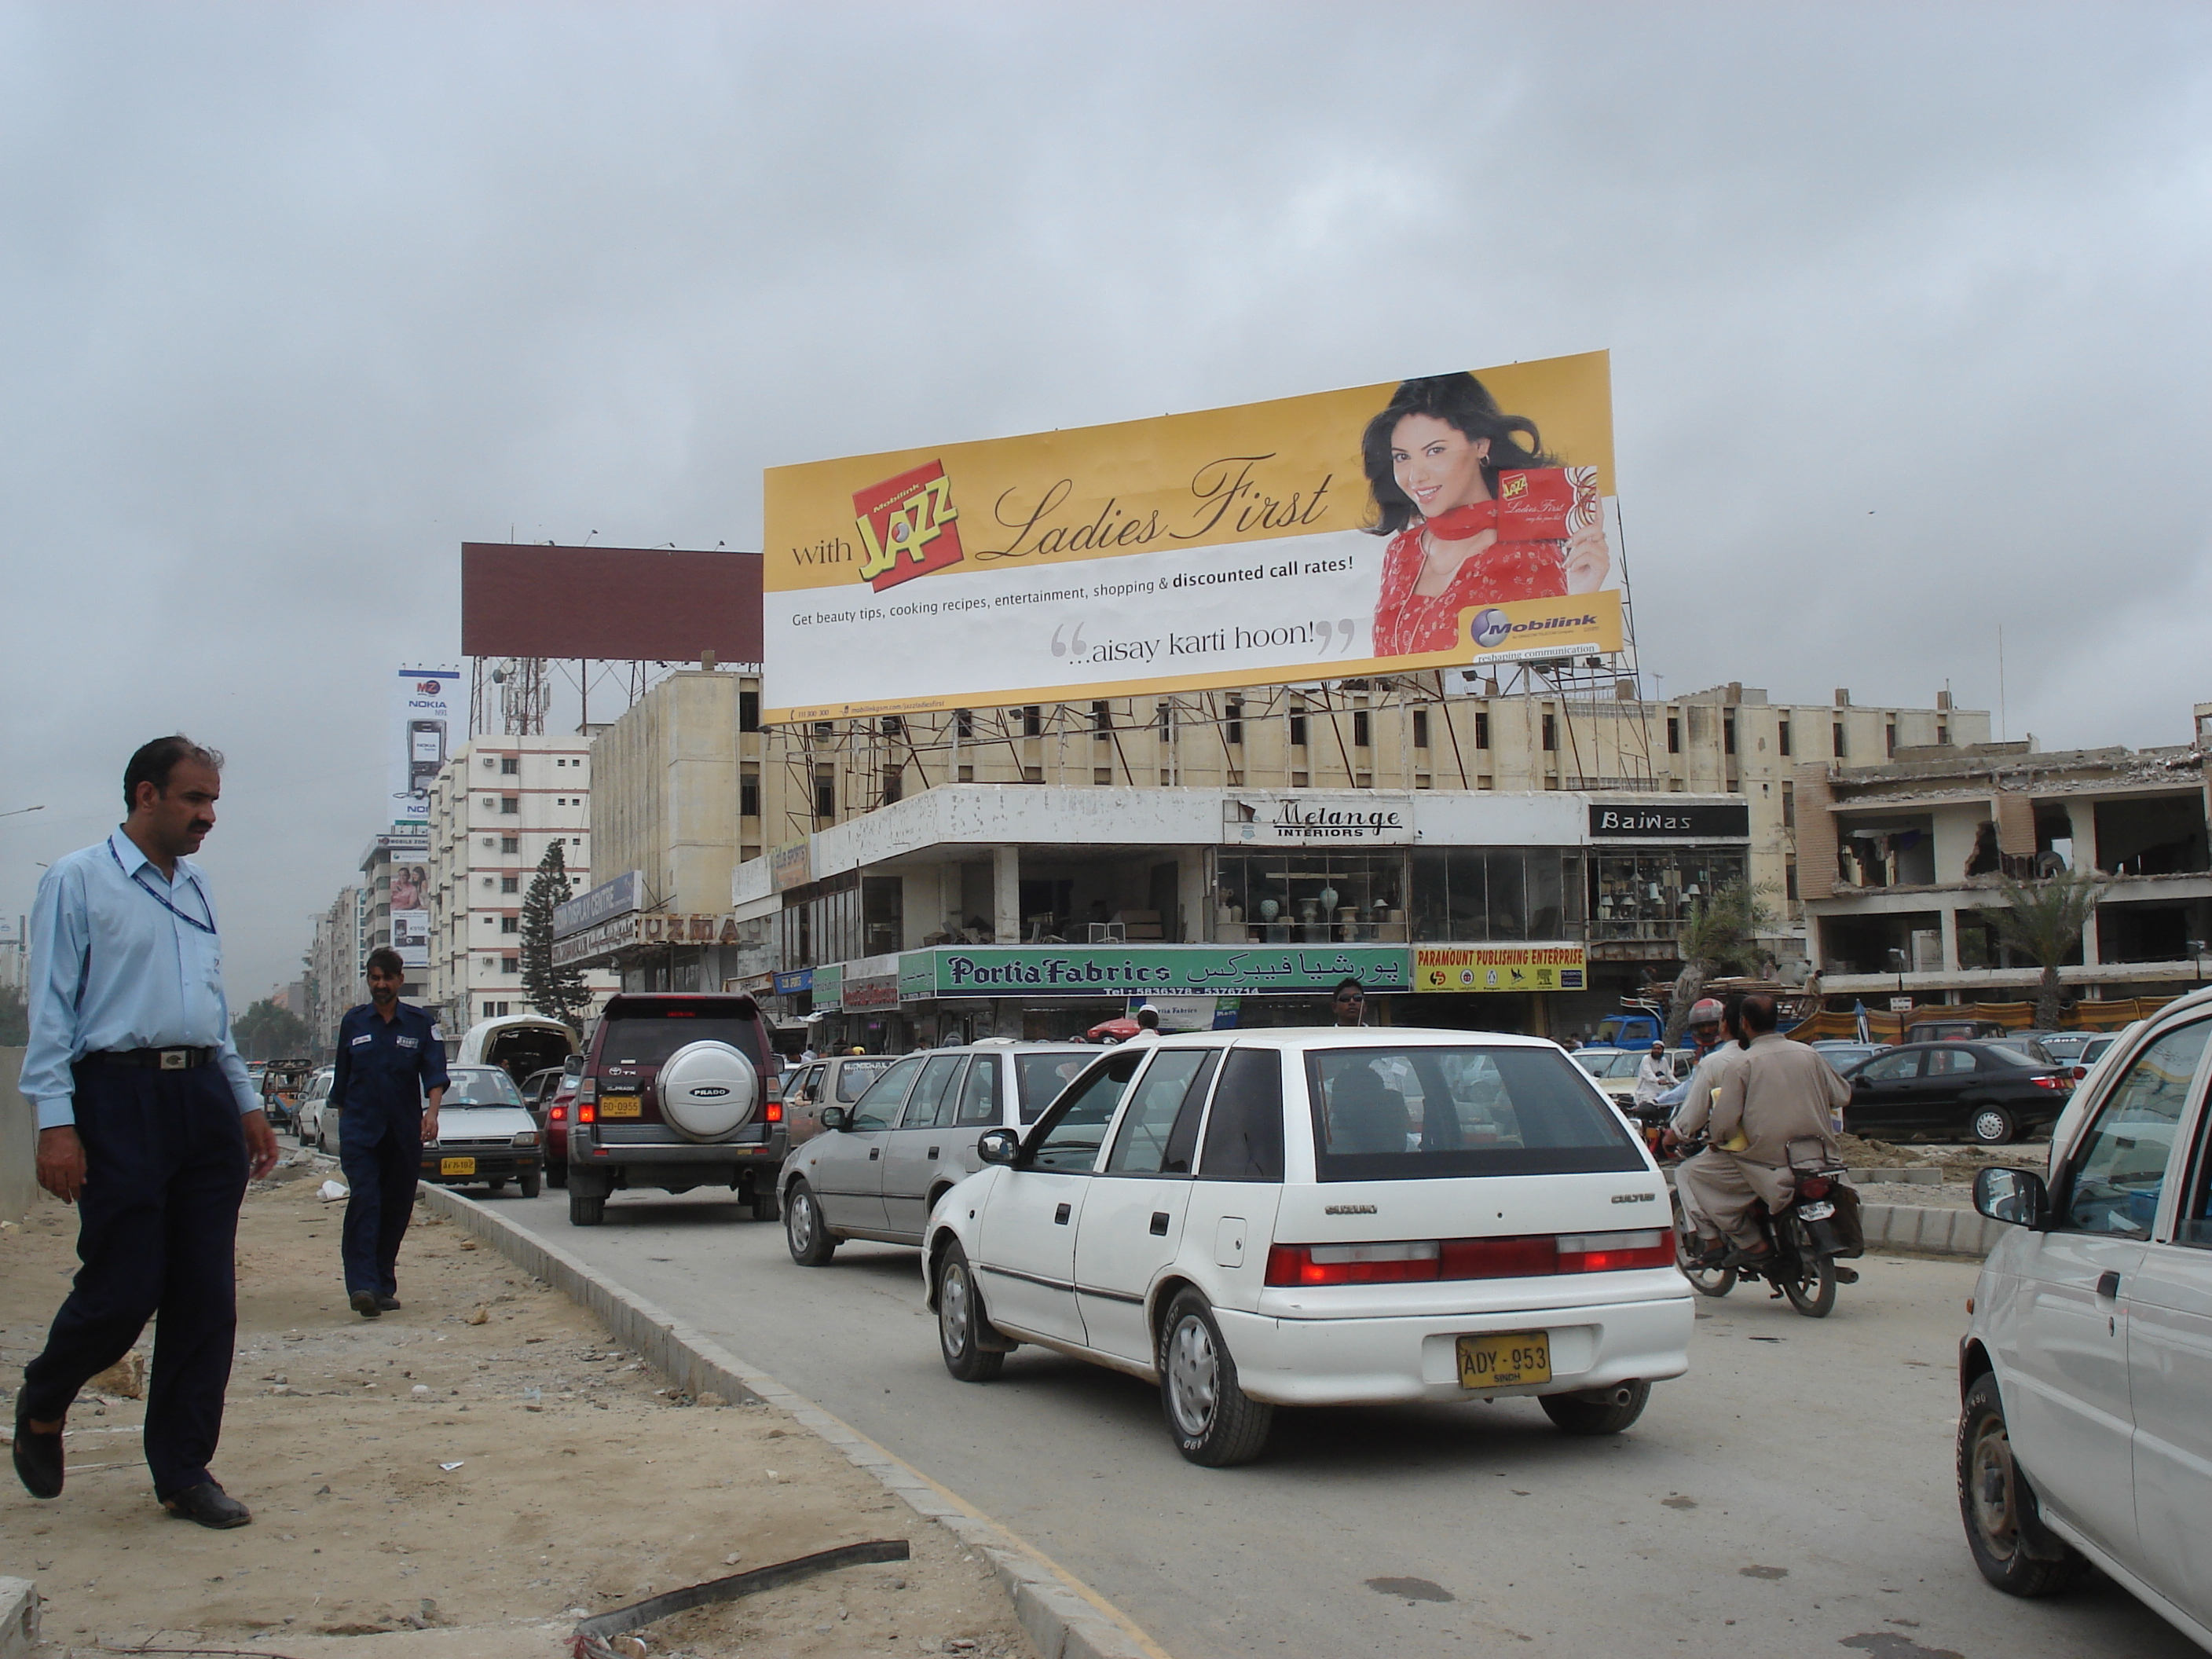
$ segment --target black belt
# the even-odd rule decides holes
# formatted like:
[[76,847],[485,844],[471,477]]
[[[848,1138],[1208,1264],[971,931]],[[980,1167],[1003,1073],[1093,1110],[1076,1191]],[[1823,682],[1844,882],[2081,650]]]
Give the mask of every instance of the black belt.
[[86,1054],[79,1063],[125,1066],[168,1071],[193,1069],[213,1062],[217,1051],[211,1048],[155,1048],[114,1051],[97,1051]]

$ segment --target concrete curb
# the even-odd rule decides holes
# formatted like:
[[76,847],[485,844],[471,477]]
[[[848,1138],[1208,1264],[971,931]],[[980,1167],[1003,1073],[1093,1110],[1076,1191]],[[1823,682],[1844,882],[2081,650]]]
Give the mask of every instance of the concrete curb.
[[1131,1620],[1040,1552],[851,1426],[574,1257],[522,1232],[495,1211],[448,1189],[425,1184],[416,1189],[427,1207],[477,1237],[599,1318],[611,1334],[695,1395],[709,1390],[730,1400],[757,1400],[775,1406],[802,1422],[921,1516],[938,1522],[990,1563],[1042,1659],[1170,1659]]
[[0,1577],[0,1659],[30,1659],[40,1642],[40,1598],[33,1581],[21,1577]]
[[1985,1256],[2004,1234],[2007,1224],[1990,1219],[1970,1209],[1862,1203],[1862,1215],[1867,1248],[1978,1258]]

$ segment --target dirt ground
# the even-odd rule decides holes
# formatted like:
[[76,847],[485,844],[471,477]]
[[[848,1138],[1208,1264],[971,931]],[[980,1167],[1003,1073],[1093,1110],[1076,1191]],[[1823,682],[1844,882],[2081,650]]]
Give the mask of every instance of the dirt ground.
[[[9,1472],[0,1476],[0,1573],[37,1580],[48,1656],[143,1647],[296,1655],[548,1656],[565,1652],[574,1620],[660,1592],[865,1539],[908,1539],[910,1561],[852,1569],[648,1626],[639,1633],[653,1655],[844,1656],[933,1652],[1022,1656],[1033,1653],[989,1567],[774,1407],[684,1400],[565,1299],[419,1207],[399,1263],[401,1312],[365,1322],[347,1309],[337,1267],[342,1205],[320,1200],[319,1170],[251,1191],[240,1237],[240,1329],[216,1477],[256,1512],[252,1527],[217,1533],[166,1516],[155,1504],[137,1441],[143,1402],[115,1392],[82,1397],[70,1418],[68,1490],[54,1503],[34,1502]],[[44,1197],[24,1224],[0,1225],[0,1376],[12,1421],[14,1390],[75,1270],[75,1213]]]
[[1845,1164],[1853,1168],[1890,1168],[1936,1166],[1943,1170],[1948,1182],[1971,1183],[1978,1170],[1988,1166],[2040,1169],[2047,1163],[2051,1151],[2048,1132],[2005,1146],[1984,1147],[1978,1145],[1942,1143],[1893,1143],[1848,1134],[1839,1136]]

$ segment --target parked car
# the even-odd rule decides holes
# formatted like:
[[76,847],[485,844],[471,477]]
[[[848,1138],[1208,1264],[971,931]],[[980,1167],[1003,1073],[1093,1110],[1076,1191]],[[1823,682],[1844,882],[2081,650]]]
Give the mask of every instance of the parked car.
[[824,1266],[841,1242],[854,1237],[919,1245],[927,1216],[945,1191],[981,1166],[975,1148],[983,1131],[994,1127],[1018,1127],[1034,1121],[1097,1053],[1084,1045],[988,1043],[923,1052],[890,1062],[850,1109],[832,1103],[818,1109],[823,1133],[793,1150],[781,1173],[781,1202],[790,1254],[801,1266]]
[[452,1063],[465,1066],[493,1065],[505,1071],[518,1085],[541,1070],[560,1066],[582,1047],[574,1031],[562,1022],[534,1013],[497,1017],[482,1021],[468,1029],[451,1054]]
[[557,1188],[566,1187],[567,1126],[573,1112],[576,1086],[580,1078],[583,1059],[581,1054],[571,1056],[559,1066],[545,1068],[526,1079],[521,1088],[525,1103],[538,1126],[544,1152],[545,1183]]
[[1942,1041],[1957,1041],[2000,1037],[2008,1034],[2005,1027],[1996,1022],[1972,1018],[1915,1022],[1906,1028],[1904,1042],[1908,1044]]
[[1647,1051],[1587,1048],[1576,1051],[1571,1058],[1597,1083],[1600,1090],[1618,1103],[1626,1103],[1632,1097],[1638,1070]]
[[1844,1109],[1844,1128],[1852,1134],[1889,1139],[1973,1140],[1984,1145],[2000,1146],[2054,1124],[2064,1109],[2074,1083],[2072,1069],[2035,1061],[2012,1048],[1989,1042],[1943,1040],[1887,1049],[1847,1073],[1853,1096]]
[[851,1106],[896,1060],[892,1055],[835,1055],[805,1063],[786,1083],[784,1095],[786,1121],[791,1145],[797,1147],[820,1132],[819,1111],[825,1105]]
[[989,1130],[978,1146],[987,1167],[952,1188],[930,1215],[922,1265],[945,1361],[954,1377],[981,1382],[999,1373],[1007,1350],[1029,1342],[1159,1382],[1169,1429],[1186,1458],[1214,1467],[1247,1462],[1262,1450],[1274,1407],[1534,1396],[1555,1425],[1571,1434],[1614,1434],[1638,1419],[1654,1382],[1683,1374],[1692,1320],[1690,1287],[1674,1267],[1667,1186],[1640,1140],[1559,1047],[1540,1038],[1442,1030],[1317,1029],[1188,1034],[1116,1049],[1090,1065],[1029,1131]]
[[1810,1046],[1839,1073],[1847,1073],[1853,1066],[1866,1060],[1887,1052],[1887,1045],[1845,1040],[1825,1039],[1813,1042]]
[[2063,1062],[2049,1050],[2041,1036],[2030,1033],[2014,1033],[2002,1037],[1986,1040],[1993,1046],[2011,1049],[2039,1065],[2058,1066],[2069,1066],[2069,1062]]
[[495,1193],[514,1180],[524,1197],[536,1197],[541,1189],[544,1151],[537,1124],[525,1105],[519,1088],[503,1068],[489,1066],[454,1066],[448,1068],[449,1083],[441,1104],[438,1138],[423,1145],[419,1179],[438,1185],[486,1185]]
[[678,1194],[702,1186],[726,1186],[749,1204],[756,1219],[777,1218],[775,1176],[787,1150],[777,1059],[766,1023],[752,998],[739,994],[618,994],[609,1000],[586,1051],[566,1138],[569,1220],[575,1225],[599,1225],[611,1190],[656,1188]]
[[2179,999],[2127,1034],[2059,1124],[2044,1170],[1985,1170],[1976,1179],[1975,1203],[1983,1214],[2012,1224],[1984,1262],[1961,1345],[1957,1470],[1960,1508],[1972,1555],[1985,1579],[2007,1593],[2032,1597],[2065,1589],[2090,1562],[2202,1646],[2212,1642],[2212,991]]
[[336,1153],[336,1114],[331,1115],[329,1139],[325,1139],[323,1129],[325,1109],[334,1079],[334,1067],[326,1066],[318,1068],[304,1087],[294,1113],[293,1128],[300,1145]]

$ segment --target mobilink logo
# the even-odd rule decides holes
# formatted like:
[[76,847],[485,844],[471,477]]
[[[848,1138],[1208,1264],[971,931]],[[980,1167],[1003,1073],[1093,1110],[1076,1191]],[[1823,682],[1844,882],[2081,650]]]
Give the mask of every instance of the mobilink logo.
[[1492,606],[1476,614],[1470,624],[1473,642],[1480,648],[1492,649],[1505,642],[1510,635],[1523,633],[1576,630],[1596,627],[1598,619],[1592,614],[1546,618],[1514,623],[1503,610]]

